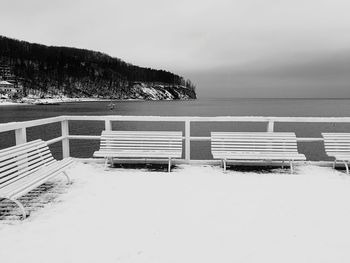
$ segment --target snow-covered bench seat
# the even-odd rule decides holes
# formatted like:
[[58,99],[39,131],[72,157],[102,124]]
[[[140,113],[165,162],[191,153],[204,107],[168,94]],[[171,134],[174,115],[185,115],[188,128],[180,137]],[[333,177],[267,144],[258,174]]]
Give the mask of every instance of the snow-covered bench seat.
[[222,160],[224,171],[226,170],[226,165],[230,162],[232,163],[242,161],[281,161],[283,168],[284,162],[289,162],[291,174],[293,171],[293,162],[306,160],[304,155],[298,153],[296,137],[294,133],[280,132],[211,132],[211,151],[214,158]]
[[69,184],[69,178],[65,170],[73,163],[73,159],[69,158],[59,161],[54,159],[46,143],[41,140],[36,140],[27,143],[0,150],[0,200],[9,199],[18,205],[22,213],[24,219],[27,215],[24,207],[17,199],[22,196],[41,185],[50,179],[62,173],[67,177]]
[[333,166],[334,169],[337,162],[340,162],[344,164],[346,169],[346,173],[349,174],[350,149],[350,133],[322,133],[323,139],[324,137],[324,142],[325,150],[327,155],[335,158]]
[[101,157],[105,158],[105,169],[107,166],[109,161],[113,167],[114,159],[141,159],[147,161],[147,159],[164,159],[168,161],[168,172],[170,172],[172,159],[181,158],[182,152],[182,132],[174,131],[103,131],[101,135],[100,149],[94,153],[94,157]]

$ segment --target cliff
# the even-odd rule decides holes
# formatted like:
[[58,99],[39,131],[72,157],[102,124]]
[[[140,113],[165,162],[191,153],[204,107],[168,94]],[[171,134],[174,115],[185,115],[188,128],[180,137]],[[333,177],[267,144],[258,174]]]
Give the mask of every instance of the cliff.
[[23,96],[33,95],[41,97],[60,96],[79,97],[92,97],[122,99],[168,100],[181,99],[196,99],[195,87],[190,80],[186,80],[180,76],[167,71],[141,67],[133,65],[99,52],[81,49],[64,47],[55,47],[29,43],[0,36],[0,76],[4,79],[13,82],[16,86],[23,87]]

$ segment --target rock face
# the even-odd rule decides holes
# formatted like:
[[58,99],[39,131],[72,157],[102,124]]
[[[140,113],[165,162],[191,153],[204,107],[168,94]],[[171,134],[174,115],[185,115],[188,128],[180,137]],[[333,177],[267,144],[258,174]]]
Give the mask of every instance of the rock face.
[[127,94],[123,94],[123,96],[121,99],[131,98],[132,99],[156,100],[181,100],[196,99],[196,95],[194,91],[184,86],[176,85],[165,85],[157,84],[155,85],[143,83],[134,83]]
[[6,69],[6,74],[0,74],[3,79],[11,81],[16,85],[23,88],[23,96],[50,97],[58,97],[62,96],[73,97],[84,97],[118,99],[170,100],[196,99],[195,87],[191,82],[176,74],[163,70],[139,67],[99,52],[74,48],[62,47],[52,47],[15,40],[0,36],[0,68]]

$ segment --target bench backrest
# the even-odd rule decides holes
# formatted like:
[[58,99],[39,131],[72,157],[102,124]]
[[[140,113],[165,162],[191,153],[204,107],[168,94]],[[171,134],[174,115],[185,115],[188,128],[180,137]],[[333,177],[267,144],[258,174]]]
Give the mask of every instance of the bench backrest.
[[170,131],[103,131],[101,135],[101,141],[100,150],[105,151],[141,151],[148,152],[146,151],[170,153],[170,152],[178,158],[180,158],[182,154],[182,132],[174,131],[176,132]]
[[295,133],[279,132],[211,132],[211,146],[212,152],[243,152],[266,153],[298,153],[296,137]]
[[0,189],[10,183],[26,176],[41,168],[43,165],[47,165],[55,161],[48,147],[44,141],[40,140],[36,140],[27,143],[0,150]]
[[324,142],[325,150],[328,155],[335,155],[333,154],[340,155],[350,155],[350,133],[322,133],[323,139],[324,137]]

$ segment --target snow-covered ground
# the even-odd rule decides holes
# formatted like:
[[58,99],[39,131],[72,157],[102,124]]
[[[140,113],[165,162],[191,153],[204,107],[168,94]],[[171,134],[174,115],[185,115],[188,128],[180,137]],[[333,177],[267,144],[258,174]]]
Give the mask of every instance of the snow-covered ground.
[[19,103],[6,100],[0,100],[0,106],[20,105],[29,105],[41,103],[44,104],[54,104],[59,103],[78,102],[84,102],[103,101],[110,101],[109,99],[89,98],[73,98],[64,97],[60,98],[55,98],[35,99],[30,99],[26,98],[22,99],[23,103]]
[[0,100],[0,106],[4,106],[17,105],[26,105],[22,103],[18,103],[10,101],[4,100]]
[[269,172],[242,172],[230,170],[225,175],[219,167],[178,165],[170,174],[159,170],[113,168],[104,172],[102,165],[78,163],[68,171],[73,180],[73,185],[66,185],[63,177],[43,187],[41,194],[27,197],[25,203],[33,210],[30,217],[23,221],[18,220],[9,212],[0,221],[0,262],[48,262],[52,263],[79,262],[163,262],[221,262],[265,262],[292,263],[350,262],[350,178],[343,173],[329,168],[310,166],[297,167],[297,174],[293,175],[279,169]]

